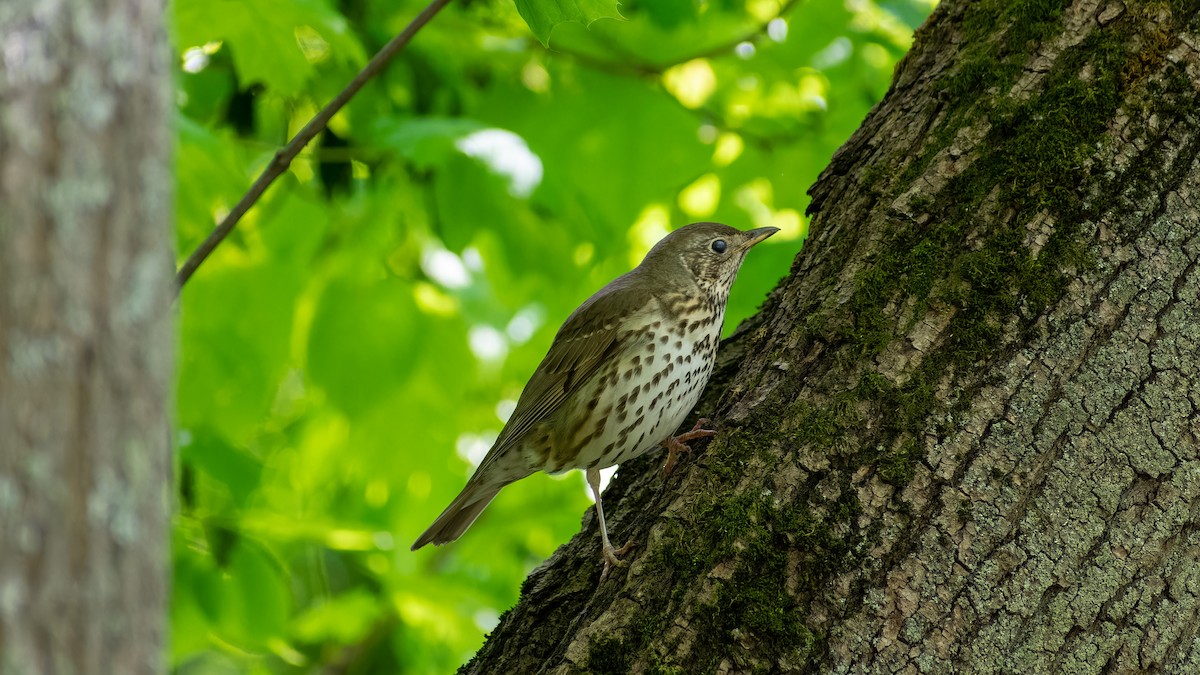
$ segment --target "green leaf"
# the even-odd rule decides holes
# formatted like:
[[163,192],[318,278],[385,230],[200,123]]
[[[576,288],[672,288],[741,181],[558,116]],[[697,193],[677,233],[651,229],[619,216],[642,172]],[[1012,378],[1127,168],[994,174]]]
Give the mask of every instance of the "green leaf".
[[209,643],[208,633],[216,608],[207,601],[212,599],[198,592],[199,588],[211,572],[211,563],[203,554],[188,546],[177,530],[172,537],[172,552],[174,563],[171,587],[170,618],[171,623],[170,638],[170,659],[173,666],[177,665],[208,647]]
[[200,470],[215,482],[225,487],[229,492],[235,506],[243,508],[250,493],[258,486],[263,468],[260,460],[244,450],[237,448],[218,435],[204,430],[194,430],[191,442],[180,446],[180,458]]
[[216,224],[216,214],[228,210],[244,192],[249,181],[242,159],[226,133],[209,130],[183,114],[176,114],[175,124],[178,137],[175,155],[176,167],[176,208],[178,235],[178,249],[183,255],[195,248]]
[[[450,156],[438,172],[434,192],[441,226],[440,233],[446,246],[452,250],[462,250],[479,230],[485,228],[505,228],[515,210],[514,204],[515,200],[508,192],[502,179],[486,169],[478,162],[461,155]],[[463,194],[472,195],[469,199],[462,199]]]
[[378,599],[362,589],[356,589],[348,593],[317,604],[298,616],[293,623],[293,634],[301,641],[320,644],[328,639],[340,644],[353,644],[366,635],[383,611]]
[[271,555],[259,545],[238,540],[229,548],[227,566],[217,567],[209,557],[192,547],[176,545],[174,549],[176,582],[173,586],[172,609],[173,617],[188,622],[183,625],[197,632],[185,639],[175,635],[172,650],[175,659],[197,650],[210,640],[209,635],[213,634],[244,649],[265,651],[269,640],[283,636],[291,603],[291,597],[284,577],[285,572]]
[[283,635],[289,610],[290,597],[282,572],[266,553],[258,547],[247,544],[243,541],[233,549],[228,577],[221,578],[221,589],[225,600],[223,622],[233,637],[261,644],[271,638]]
[[617,0],[514,0],[518,11],[538,40],[548,46],[550,35],[556,25],[566,22],[577,22],[587,25],[598,19],[607,18],[622,19]]
[[180,359],[179,423],[184,428],[208,427],[236,443],[265,421],[287,366],[293,309],[300,282],[298,269],[277,264],[223,264],[223,258],[232,258],[235,244],[227,240],[218,251],[184,289],[181,334],[185,347]]
[[674,28],[687,21],[694,21],[697,16],[698,8],[696,0],[643,0],[637,7],[645,10],[655,24],[664,28]]
[[394,279],[386,279],[372,283],[338,279],[326,288],[317,306],[309,337],[307,373],[313,382],[324,389],[334,403],[347,412],[360,413],[385,398],[408,377],[417,360],[418,334],[420,317],[409,285]]
[[297,95],[314,72],[314,65],[328,59],[355,65],[365,60],[365,53],[357,39],[349,33],[345,18],[317,0],[177,0],[173,6],[176,47],[181,50],[219,41],[228,45],[241,85],[260,82],[285,95]]
[[237,531],[230,528],[227,524],[215,519],[204,520],[203,526],[206,540],[214,562],[220,567],[225,568],[230,564],[230,558],[232,553],[241,541],[241,536]]
[[483,129],[486,125],[471,119],[457,118],[422,117],[405,119],[389,118],[379,119],[372,128],[371,139],[374,143],[395,151],[421,169],[427,169],[440,164],[456,152],[455,142],[476,131]]

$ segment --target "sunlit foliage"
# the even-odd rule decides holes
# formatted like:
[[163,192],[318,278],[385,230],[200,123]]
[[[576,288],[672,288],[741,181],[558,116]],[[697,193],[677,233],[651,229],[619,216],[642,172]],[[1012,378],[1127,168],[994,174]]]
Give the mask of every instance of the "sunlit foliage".
[[[185,288],[181,301],[171,661],[179,673],[450,672],[477,648],[529,571],[576,531],[589,501],[579,475],[535,476],[507,488],[466,537],[447,547],[410,553],[407,546],[457,492],[494,437],[562,320],[581,300],[632,265],[665,231],[694,220],[717,220],[742,228],[773,225],[784,231],[754,251],[733,292],[725,331],[750,314],[788,267],[806,234],[806,188],[881,95],[931,1],[640,0],[620,5],[622,19],[552,25],[545,8],[573,4],[566,0],[472,0],[446,8],[381,76],[369,84],[278,182]],[[176,54],[178,248],[185,256],[232,206],[271,157],[423,5],[407,0],[174,0],[171,31]],[[587,17],[604,15],[604,1],[579,0]]]

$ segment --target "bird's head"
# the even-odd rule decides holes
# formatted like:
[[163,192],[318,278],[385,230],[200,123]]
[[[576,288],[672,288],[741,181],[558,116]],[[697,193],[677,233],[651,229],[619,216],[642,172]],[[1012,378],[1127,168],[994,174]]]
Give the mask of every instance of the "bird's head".
[[643,267],[649,266],[659,273],[690,275],[700,289],[712,298],[723,303],[750,248],[779,231],[777,227],[766,227],[743,231],[719,223],[701,222],[687,225],[672,232],[657,243],[642,262]]

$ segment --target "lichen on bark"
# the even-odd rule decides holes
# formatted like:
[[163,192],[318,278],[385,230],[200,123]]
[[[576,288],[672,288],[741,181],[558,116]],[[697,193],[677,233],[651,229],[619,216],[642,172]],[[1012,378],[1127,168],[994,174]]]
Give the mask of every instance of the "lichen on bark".
[[168,560],[169,413],[173,338],[171,316],[172,285],[169,61],[161,3],[151,0],[48,2],[14,0],[0,8],[0,280],[0,616],[0,673],[161,673],[165,667]]

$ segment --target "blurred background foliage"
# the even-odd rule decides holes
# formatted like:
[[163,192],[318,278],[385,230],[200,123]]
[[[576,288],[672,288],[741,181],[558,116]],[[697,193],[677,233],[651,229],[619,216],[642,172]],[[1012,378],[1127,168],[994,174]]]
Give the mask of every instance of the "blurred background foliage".
[[[525,574],[577,531],[589,501],[581,475],[533,476],[506,489],[461,541],[411,554],[407,547],[453,497],[494,438],[564,317],[595,290],[633,265],[668,230],[698,219],[783,229],[751,255],[731,296],[726,332],[751,313],[787,270],[806,233],[806,189],[888,86],[891,73],[934,0],[631,0],[619,6],[622,19],[551,25],[555,0],[475,0],[452,3],[330,124],[187,285],[182,296],[177,428],[178,506],[173,541],[172,666],[177,673],[446,673],[470,657],[501,612],[514,603]],[[173,0],[172,38],[176,53],[178,250],[186,256],[233,205],[278,149],[422,8],[407,0]],[[617,3],[587,0],[593,17],[613,12]]]

